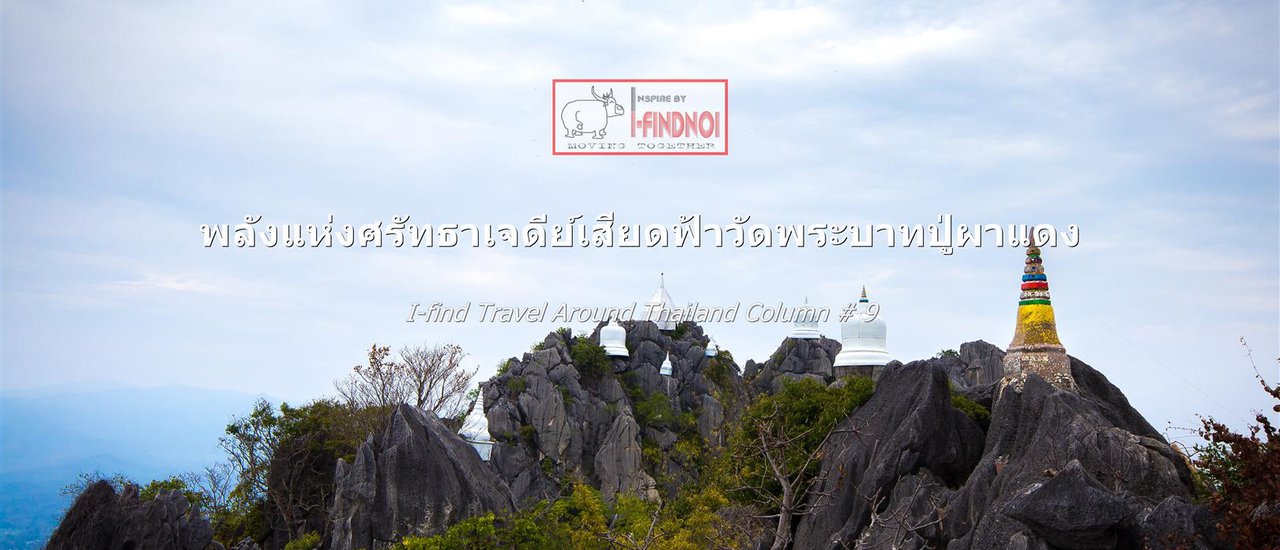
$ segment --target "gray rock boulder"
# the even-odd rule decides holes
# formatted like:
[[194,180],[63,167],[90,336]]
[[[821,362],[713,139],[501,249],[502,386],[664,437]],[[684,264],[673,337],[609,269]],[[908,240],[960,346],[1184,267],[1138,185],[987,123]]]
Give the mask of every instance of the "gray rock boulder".
[[191,507],[183,494],[176,491],[162,491],[152,500],[145,502],[140,500],[137,486],[129,484],[118,494],[109,482],[99,481],[88,486],[77,498],[51,537],[45,548],[49,550],[207,550],[212,544],[213,531],[207,519],[196,509]]
[[1044,482],[1037,482],[1025,488],[1004,505],[1002,513],[1028,526],[1034,534],[1054,546],[1084,550],[1113,548],[1117,545],[1124,523],[1130,518],[1131,510],[1124,500],[1105,488],[1085,471],[1078,460],[1072,460],[1063,471]]
[[[823,449],[824,460],[814,498],[829,499],[799,522],[794,539],[796,548],[842,548],[859,540],[875,512],[889,508],[908,511],[926,508],[917,491],[895,491],[902,480],[925,470],[930,472],[929,480],[913,480],[912,488],[927,487],[940,488],[960,486],[978,461],[983,449],[983,432],[975,422],[951,406],[948,375],[935,362],[913,362],[885,370],[871,399],[837,427],[837,432]],[[916,533],[914,538],[935,539],[937,534]],[[910,515],[902,521],[920,519]]]
[[595,469],[599,476],[601,493],[604,498],[611,501],[619,494],[640,494],[651,499],[658,499],[658,494],[653,480],[642,468],[642,452],[639,440],[639,426],[629,414],[621,414],[616,416],[613,424],[595,457]]
[[781,380],[797,380],[801,378],[813,378],[828,383],[835,379],[833,367],[834,360],[840,349],[840,342],[826,338],[808,339],[785,338],[768,360],[763,364],[749,362],[747,368],[747,376],[754,391],[758,393],[772,393],[781,388]]
[[334,509],[331,516],[333,550],[375,549],[375,543],[399,540],[405,536],[438,534],[450,525],[474,515],[514,509],[513,499],[506,484],[471,446],[450,430],[433,415],[408,405],[400,405],[394,412],[379,445],[375,446],[372,438],[361,445],[351,465],[339,460],[335,475]]
[[962,344],[959,351],[959,358],[964,366],[963,376],[967,385],[974,386],[990,385],[1000,380],[1004,374],[1003,360],[1005,353],[1003,349],[984,341],[981,340]]

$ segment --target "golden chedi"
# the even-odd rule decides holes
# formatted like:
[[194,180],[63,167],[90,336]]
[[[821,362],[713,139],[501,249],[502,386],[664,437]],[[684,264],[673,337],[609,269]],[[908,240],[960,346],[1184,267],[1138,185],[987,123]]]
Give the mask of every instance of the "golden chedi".
[[1027,250],[1018,309],[1016,331],[1004,359],[1005,383],[1020,391],[1028,373],[1035,373],[1058,388],[1069,390],[1075,390],[1075,383],[1071,373],[1070,362],[1057,334],[1053,309],[1051,304],[1048,283],[1039,249],[1033,243]]

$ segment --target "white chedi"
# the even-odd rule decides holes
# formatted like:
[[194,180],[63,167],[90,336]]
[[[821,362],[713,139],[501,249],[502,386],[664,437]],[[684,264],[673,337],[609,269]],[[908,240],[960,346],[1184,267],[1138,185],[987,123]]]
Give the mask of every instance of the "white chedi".
[[626,330],[614,319],[607,325],[601,329],[599,334],[600,344],[604,349],[608,356],[617,357],[629,357],[629,352],[626,346]]
[[871,366],[882,366],[893,360],[887,350],[886,325],[879,313],[878,305],[873,308],[869,301],[864,287],[855,314],[841,324],[842,338],[842,347],[834,362],[834,367]]
[[487,419],[480,404],[479,399],[465,418],[459,435],[475,449],[482,460],[489,462],[494,444],[489,434]]
[[664,360],[659,369],[659,374],[668,377],[672,375],[673,369],[672,363],[670,359],[670,355],[668,351],[668,353],[664,355]]
[[818,314],[817,308],[809,308],[807,297],[804,303],[805,307],[797,310],[793,328],[787,337],[795,339],[817,339],[822,337],[819,327]]
[[705,352],[705,357],[714,357],[718,355],[719,349],[717,344],[714,338],[709,338],[709,341],[706,347]]
[[647,320],[654,322],[660,331],[672,331],[676,329],[676,324],[672,318],[672,300],[665,287],[665,275],[660,273],[660,285],[646,305]]

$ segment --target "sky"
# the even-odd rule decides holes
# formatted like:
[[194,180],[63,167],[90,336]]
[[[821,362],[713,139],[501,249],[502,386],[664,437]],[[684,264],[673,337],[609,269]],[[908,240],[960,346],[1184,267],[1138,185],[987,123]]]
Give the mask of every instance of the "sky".
[[[1239,426],[1267,404],[1241,341],[1269,381],[1280,377],[1280,36],[1276,3],[983,3],[939,7],[928,4],[683,2],[189,3],[11,2],[3,5],[3,390],[62,385],[159,386],[173,384],[261,393],[296,402],[323,396],[376,344],[459,343],[485,380],[501,360],[521,354],[559,324],[405,323],[412,302],[607,305],[648,300],[662,272],[675,302],[845,305],[866,285],[888,324],[889,351],[905,362],[980,338],[1004,347],[1012,337],[1023,255],[1017,248],[965,248],[949,256],[929,248],[409,249],[203,248],[199,228],[261,214],[264,223],[368,223],[408,215],[416,223],[523,224],[544,213],[554,222],[613,211],[621,223],[672,223],[689,213],[715,224],[750,215],[752,222],[929,224],[946,212],[962,223],[1078,224],[1080,245],[1044,250],[1061,339],[1069,352],[1105,373],[1155,426],[1176,438],[1203,413]],[[731,151],[726,157],[567,157],[550,155],[551,81],[558,78],[723,78],[729,81]],[[790,326],[739,322],[704,327],[739,361],[765,360]]]

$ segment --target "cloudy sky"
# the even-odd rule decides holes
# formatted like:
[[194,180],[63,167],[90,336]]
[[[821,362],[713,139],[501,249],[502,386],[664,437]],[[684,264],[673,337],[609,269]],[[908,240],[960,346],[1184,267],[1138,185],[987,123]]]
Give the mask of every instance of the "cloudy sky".
[[[884,308],[892,353],[909,361],[979,338],[1004,346],[1012,336],[1022,256],[1016,248],[963,249],[948,257],[928,248],[577,250],[549,249],[205,249],[198,228],[262,214],[265,223],[367,223],[406,214],[419,223],[514,223],[545,213],[554,221],[611,211],[628,223],[674,223],[679,215],[697,213],[718,224],[745,214],[762,223],[929,223],[945,212],[962,222],[1079,224],[1081,243],[1044,252],[1062,339],[1068,351],[1103,371],[1157,427],[1190,425],[1200,412],[1239,424],[1266,404],[1239,339],[1246,337],[1261,372],[1275,381],[1280,350],[1280,126],[1277,3],[988,3],[959,7],[863,2],[837,7],[803,3],[585,2],[382,4],[5,2],[3,18],[3,387],[9,390],[67,383],[146,386],[177,384],[258,392],[296,401],[327,394],[372,343],[460,342],[486,378],[500,359],[521,353],[557,324],[406,324],[410,302],[606,305],[648,299],[662,271],[675,301],[845,304],[864,283]],[[553,78],[728,78],[732,149],[729,157],[551,157],[550,86]],[[789,327],[738,322],[706,327],[740,361],[768,358]]]

